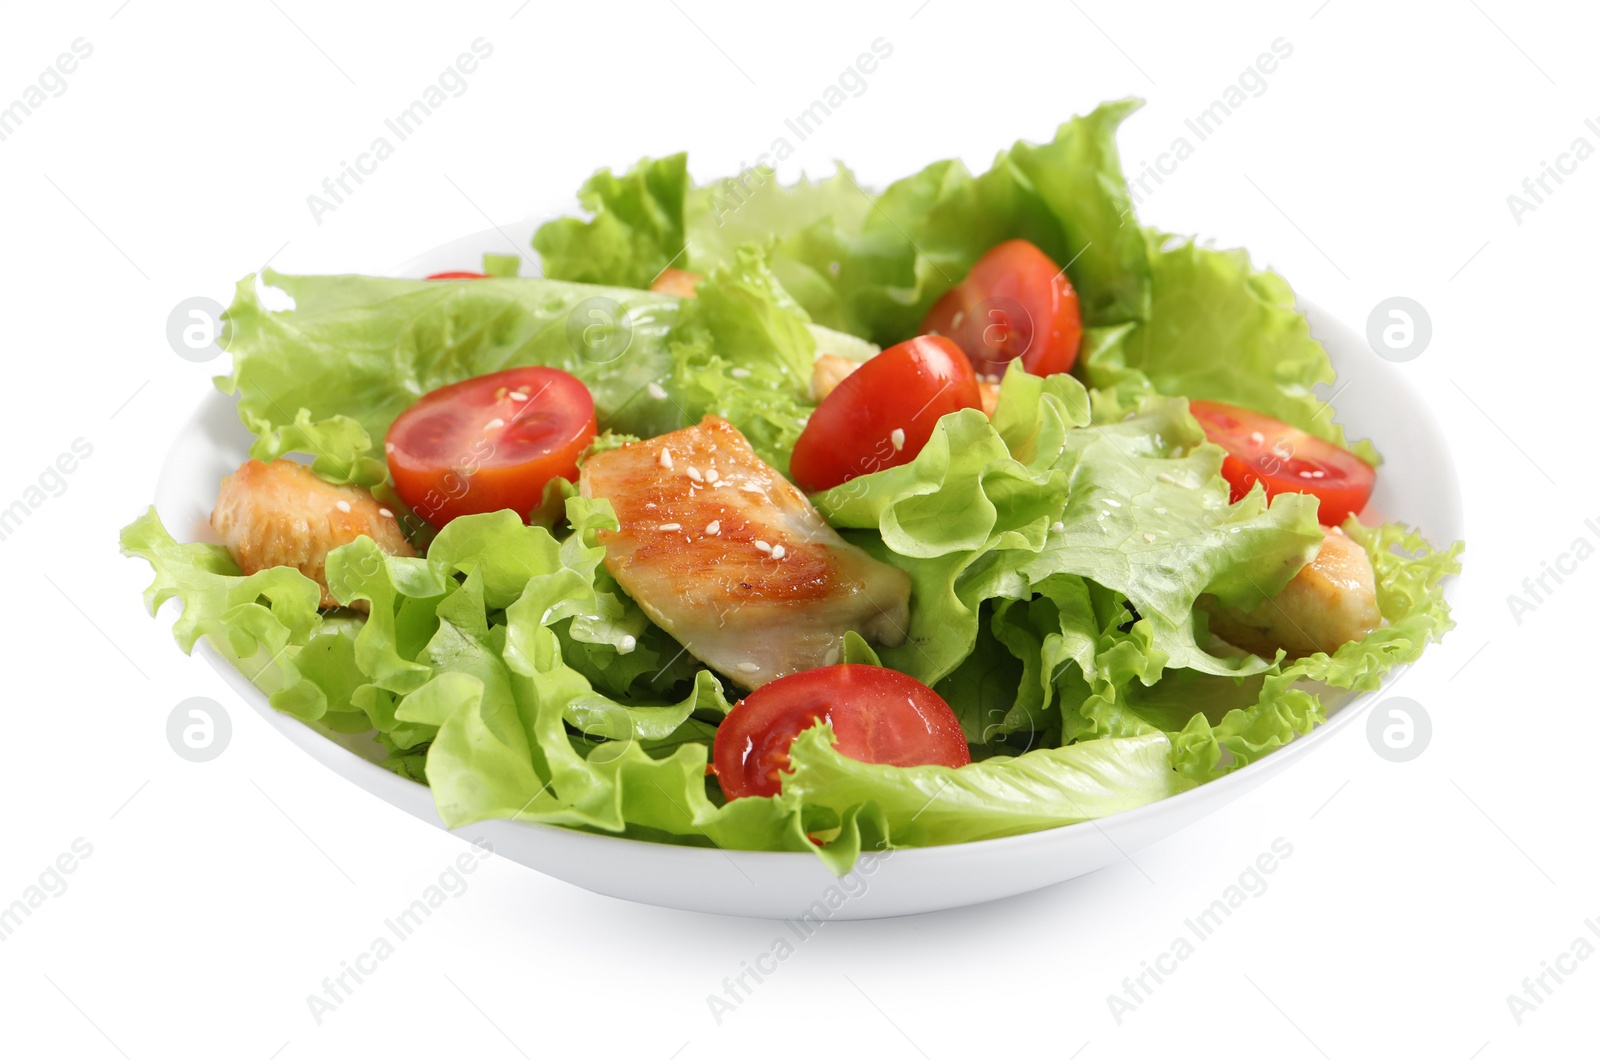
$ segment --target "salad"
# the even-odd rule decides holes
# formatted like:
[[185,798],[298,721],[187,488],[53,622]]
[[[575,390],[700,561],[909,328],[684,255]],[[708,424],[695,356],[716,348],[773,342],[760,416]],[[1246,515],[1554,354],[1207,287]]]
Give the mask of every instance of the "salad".
[[524,279],[513,256],[424,280],[266,273],[241,280],[225,322],[233,373],[217,380],[255,438],[248,462],[222,482],[211,524],[222,544],[176,542],[151,510],[122,531],[122,548],[155,568],[147,604],[182,601],[173,632],[186,652],[203,636],[286,712],[342,739],[363,733],[387,768],[430,787],[445,825],[505,817],[678,845],[815,852],[840,873],[865,849],[958,843],[1056,827],[1148,804],[1250,764],[1325,720],[1324,696],[1372,687],[1452,627],[1441,583],[1458,570],[1459,544],[1436,550],[1410,528],[1361,521],[1381,460],[1368,442],[1348,439],[1315,389],[1335,376],[1283,279],[1230,252],[1137,225],[1114,143],[1129,100],[1066,122],[1048,144],[1016,143],[979,177],[946,160],[868,195],[844,169],[824,180],[692,183],[681,154],[594,176],[579,193],[589,217],[552,220],[533,237],[545,275]]

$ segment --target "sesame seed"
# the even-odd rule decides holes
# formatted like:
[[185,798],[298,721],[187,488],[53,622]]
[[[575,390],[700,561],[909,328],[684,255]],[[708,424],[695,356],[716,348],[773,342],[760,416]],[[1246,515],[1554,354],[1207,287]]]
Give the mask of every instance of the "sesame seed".
[[378,510],[380,515],[389,518],[394,518],[393,512],[385,507],[380,507]]
[[773,559],[778,560],[783,558],[786,553],[785,547],[781,545],[774,545],[771,550],[771,555]]
[[635,636],[631,635],[625,635],[621,640],[619,644],[620,651],[624,653],[631,652],[637,645],[637,640]]
[[890,439],[894,449],[898,452],[902,450],[904,446],[906,438],[904,429],[896,428],[891,432]]
[[748,378],[751,374],[748,368],[737,367],[730,370],[730,375],[735,378],[742,379]]
[[520,402],[529,400],[528,395],[519,391],[513,391],[507,395],[511,400]]
[[1155,543],[1157,539],[1156,535],[1152,533],[1147,532],[1143,534],[1144,540],[1148,543]]
[[767,553],[772,551],[772,546],[767,542],[763,540],[757,539],[753,543],[756,548],[762,552]]
[[951,324],[953,328],[959,329],[965,321],[965,315],[964,311],[958,311],[951,320]]
[[394,452],[396,448],[394,444],[389,442],[385,442],[385,450],[386,454]]
[[1231,534],[1237,534],[1241,532],[1241,528],[1237,527],[1233,527],[1229,529]]
[[673,469],[673,459],[669,449],[664,447],[660,452],[658,458],[659,466],[666,469]]
[[500,428],[505,426],[505,421],[497,417],[486,422],[483,427],[483,431],[487,431]]
[[1167,472],[1160,472],[1157,476],[1158,481],[1174,485],[1183,485],[1180,481]]
[[720,478],[719,473],[714,467],[709,469],[704,473],[705,481],[711,482],[715,482]]
[[1051,524],[1051,531],[1058,533],[1064,532],[1065,528],[1064,522],[1057,520]]
[[712,522],[708,523],[705,529],[705,532],[710,535],[716,535],[720,533],[720,520],[713,520]]
[[758,665],[748,662],[742,662],[737,665],[737,669],[743,673],[752,674],[759,672],[760,668]]
[[676,531],[681,530],[681,524],[676,522],[659,524],[658,530],[663,531]]
[[351,506],[348,501],[341,500],[336,503],[336,508],[342,512],[349,513],[351,510]]
[[1254,444],[1259,445],[1264,442],[1264,434],[1259,431],[1253,431],[1250,435],[1250,439]]
[[745,482],[740,484],[739,488],[741,491],[758,494],[764,494],[765,490],[760,485],[750,482]]
[[1104,503],[1115,508],[1119,508],[1122,506],[1120,501],[1112,498],[1105,498]]
[[664,388],[659,383],[653,382],[647,385],[647,391],[651,397],[657,400],[664,400],[668,395]]
[[704,478],[700,471],[691,465],[686,472],[689,478],[695,482],[703,482]]

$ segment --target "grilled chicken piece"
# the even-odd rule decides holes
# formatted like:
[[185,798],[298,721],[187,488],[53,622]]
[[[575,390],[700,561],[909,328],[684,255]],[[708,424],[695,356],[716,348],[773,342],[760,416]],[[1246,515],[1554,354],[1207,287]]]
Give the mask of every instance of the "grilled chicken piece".
[[838,662],[844,634],[851,629],[877,644],[893,647],[903,643],[908,619],[909,576],[846,542],[826,523],[800,491],[754,454],[744,436],[725,420],[709,415],[698,425],[589,457],[580,471],[580,494],[611,501],[621,528],[600,533],[607,569],[653,620],[703,662],[749,690],[791,673]]
[[1329,653],[1377,628],[1383,621],[1376,599],[1374,570],[1364,549],[1337,528],[1328,528],[1318,554],[1275,597],[1247,612],[1218,607],[1212,612],[1211,627],[1214,633],[1236,646],[1269,657],[1280,647],[1292,655]]
[[860,367],[860,363],[837,355],[824,353],[817,355],[813,363],[812,390],[813,398],[819,402],[828,396],[847,377]]
[[656,293],[666,294],[682,298],[692,298],[696,296],[695,287],[705,278],[701,274],[669,267],[663,270],[650,285],[649,290]]
[[[403,556],[416,555],[391,512],[363,488],[330,484],[299,463],[281,459],[266,464],[252,459],[222,481],[210,522],[245,575],[274,566],[293,566],[322,586],[322,608],[341,606],[328,592],[324,565],[328,552],[361,536],[371,537],[385,553]],[[365,601],[351,605],[366,611]]]

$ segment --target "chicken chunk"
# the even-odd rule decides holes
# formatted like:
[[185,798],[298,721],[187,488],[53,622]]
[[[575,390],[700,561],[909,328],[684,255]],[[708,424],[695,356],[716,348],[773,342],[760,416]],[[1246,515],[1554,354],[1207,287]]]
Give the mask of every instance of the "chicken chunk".
[[[222,481],[211,524],[245,574],[276,566],[293,566],[322,586],[321,607],[340,606],[327,591],[325,560],[331,550],[366,535],[390,555],[415,556],[392,513],[363,488],[330,484],[299,463],[281,459],[266,463],[251,459]],[[352,606],[365,610],[364,601]]]
[[904,641],[910,589],[909,576],[841,539],[795,486],[756,456],[743,435],[728,422],[710,415],[698,425],[594,455],[585,462],[580,475],[580,494],[611,501],[621,528],[598,535],[606,549],[605,566],[648,615],[698,659],[750,690],[784,675],[837,662],[845,633],[852,630],[882,646],[896,646]]
[[1318,554],[1275,596],[1247,612],[1221,607],[1212,612],[1211,629],[1226,642],[1269,657],[1280,647],[1292,655],[1333,652],[1343,644],[1358,639],[1382,624],[1383,619],[1377,604],[1374,571],[1365,550],[1337,528],[1329,528]]
[[819,402],[825,398],[846,378],[860,367],[860,363],[837,355],[824,353],[816,356],[813,363],[812,386],[812,397]]
[[683,298],[696,298],[696,286],[705,278],[701,274],[669,267],[663,270],[650,285],[649,290],[656,293],[661,293]]

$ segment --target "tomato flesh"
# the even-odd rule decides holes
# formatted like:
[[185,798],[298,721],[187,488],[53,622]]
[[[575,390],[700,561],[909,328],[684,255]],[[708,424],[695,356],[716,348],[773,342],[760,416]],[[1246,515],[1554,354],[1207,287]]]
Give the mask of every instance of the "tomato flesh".
[[425,279],[438,281],[447,280],[471,280],[489,278],[488,274],[479,272],[465,271],[446,271],[429,275]]
[[1010,362],[1020,358],[1027,371],[1040,376],[1069,371],[1075,362],[1083,332],[1079,299],[1070,281],[1052,259],[1031,242],[1018,239],[998,244],[982,256],[961,283],[947,291],[934,305],[921,325],[925,333],[949,336],[966,352],[979,376],[995,379],[1003,375]]
[[1336,526],[1365,507],[1375,485],[1376,470],[1349,451],[1264,414],[1219,402],[1190,401],[1190,409],[1210,440],[1226,451],[1221,473],[1230,485],[1231,501],[1239,501],[1259,480],[1269,497],[1294,492],[1309,494],[1319,501],[1319,519],[1323,525]]
[[789,767],[789,747],[800,733],[822,720],[833,725],[834,748],[846,757],[865,762],[901,766],[934,765],[957,767],[971,763],[970,752],[955,713],[937,693],[912,677],[887,668],[858,664],[840,664],[793,674],[765,684],[740,701],[720,724],[713,746],[713,766],[726,798],[776,795],[781,789],[781,773]]
[[882,351],[843,379],[814,411],[793,449],[790,468],[794,481],[809,493],[830,488],[856,477],[909,462],[921,451],[942,415],[965,408],[982,408],[981,394],[969,360],[950,339],[938,336],[921,336]]
[[385,451],[397,494],[420,517],[437,528],[460,516],[510,508],[525,518],[540,503],[546,483],[556,477],[577,479],[577,458],[595,438],[597,423],[592,395],[581,381],[564,371],[542,367],[523,367],[472,378],[431,391],[399,415],[387,433]]

